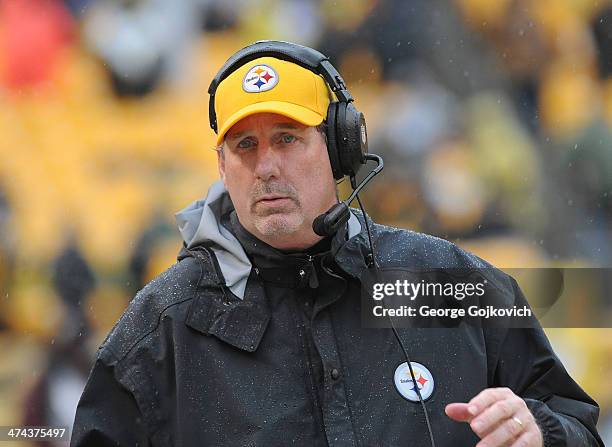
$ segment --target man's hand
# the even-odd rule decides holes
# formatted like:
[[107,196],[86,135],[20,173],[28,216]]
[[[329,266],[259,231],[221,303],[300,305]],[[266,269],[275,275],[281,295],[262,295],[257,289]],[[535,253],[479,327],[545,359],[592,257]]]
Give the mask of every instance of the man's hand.
[[450,418],[460,422],[469,422],[471,429],[482,439],[475,447],[543,447],[543,441],[542,434],[524,400],[515,394],[508,388],[490,388],[482,391],[467,403],[452,403],[446,406],[445,411]]

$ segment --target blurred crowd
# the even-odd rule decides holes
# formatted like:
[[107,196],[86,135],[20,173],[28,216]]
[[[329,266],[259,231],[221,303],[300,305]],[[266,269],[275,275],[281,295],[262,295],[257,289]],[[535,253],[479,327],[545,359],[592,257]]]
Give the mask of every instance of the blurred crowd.
[[[383,155],[387,168],[363,194],[368,212],[379,222],[434,234],[454,241],[500,267],[612,267],[612,0],[261,0],[256,3],[239,0],[0,0],[0,350],[0,424],[70,425],[95,349],[139,287],[173,263],[181,242],[172,214],[205,194],[209,184],[218,177],[213,135],[208,125],[208,83],[227,57],[245,45],[259,39],[289,40],[316,48],[328,55],[344,77],[368,123],[371,151]],[[602,405],[602,432],[612,440],[612,385],[608,377],[612,355],[612,332],[608,329],[547,330],[557,351],[576,378]]]

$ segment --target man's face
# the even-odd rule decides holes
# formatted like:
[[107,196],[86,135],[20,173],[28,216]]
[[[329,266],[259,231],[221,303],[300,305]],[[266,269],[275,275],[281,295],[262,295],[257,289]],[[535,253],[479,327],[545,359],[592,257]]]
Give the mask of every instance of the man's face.
[[281,249],[303,249],[311,246],[321,238],[312,231],[312,222],[320,214],[326,211],[337,202],[336,190],[324,136],[313,127],[309,127],[289,118],[274,113],[259,113],[247,117],[235,124],[226,134],[223,151],[218,158],[220,175],[229,193],[241,223],[248,231],[271,246]]

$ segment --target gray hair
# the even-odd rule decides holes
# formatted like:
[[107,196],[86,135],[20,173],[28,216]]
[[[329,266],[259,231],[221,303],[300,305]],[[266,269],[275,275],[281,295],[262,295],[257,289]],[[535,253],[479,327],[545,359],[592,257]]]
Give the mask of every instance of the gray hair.
[[324,119],[320,124],[315,127],[316,130],[323,135],[325,141],[326,147],[328,142],[327,137],[328,124],[327,123]]

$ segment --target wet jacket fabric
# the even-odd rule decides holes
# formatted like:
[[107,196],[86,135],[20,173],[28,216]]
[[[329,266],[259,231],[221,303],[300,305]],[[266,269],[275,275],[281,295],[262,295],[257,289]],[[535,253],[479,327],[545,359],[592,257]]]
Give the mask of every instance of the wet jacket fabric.
[[[391,330],[362,327],[360,289],[369,253],[364,217],[355,210],[363,231],[349,239],[346,228],[308,253],[283,253],[244,233],[229,216],[222,225],[240,241],[252,264],[242,299],[230,291],[214,250],[205,243],[182,250],[178,262],[139,292],[99,349],[91,374],[78,406],[71,446],[430,446],[421,404],[404,399],[394,386],[394,372],[406,359]],[[470,326],[450,328],[397,329],[402,340],[409,348],[411,360],[425,365],[435,379],[436,388],[426,402],[436,446],[474,446],[479,440],[467,424],[454,422],[445,415],[444,408],[450,402],[466,402],[486,387],[508,387],[525,400],[543,433],[545,446],[604,446],[595,429],[599,407],[567,374],[541,329],[486,329]],[[370,223],[380,267],[489,267],[484,262],[446,241],[413,232]],[[524,299],[514,281],[506,276],[503,286],[520,301]]]

